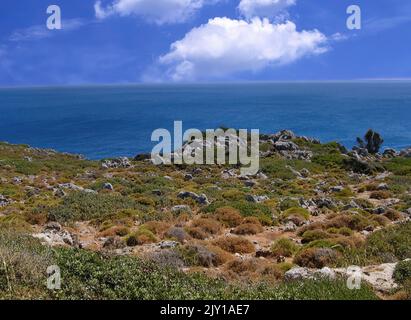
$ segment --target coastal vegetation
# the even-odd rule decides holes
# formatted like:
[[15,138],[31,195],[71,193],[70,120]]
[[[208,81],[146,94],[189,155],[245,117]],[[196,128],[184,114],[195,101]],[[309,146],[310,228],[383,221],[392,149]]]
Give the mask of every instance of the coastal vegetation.
[[[261,137],[260,171],[255,176],[242,176],[236,166],[223,165],[207,166],[155,166],[142,154],[131,160],[126,158],[89,161],[79,156],[0,142],[0,298],[33,299],[375,299],[410,299],[411,221],[411,151],[381,150],[382,138],[373,131],[368,132],[362,144],[349,151],[336,142],[322,144],[314,139],[297,136],[288,130]],[[367,270],[367,276],[360,290],[350,290],[346,284],[346,268],[353,265]],[[47,290],[47,267],[57,265],[61,271],[61,290]],[[383,279],[376,279],[373,267],[385,270]]]

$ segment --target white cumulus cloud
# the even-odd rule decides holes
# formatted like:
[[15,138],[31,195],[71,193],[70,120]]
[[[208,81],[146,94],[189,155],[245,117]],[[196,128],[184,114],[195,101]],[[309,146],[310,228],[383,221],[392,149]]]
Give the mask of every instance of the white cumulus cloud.
[[296,0],[241,0],[240,4],[239,4],[238,8],[241,14],[245,17],[249,19],[257,16],[260,17],[265,17],[272,18],[285,13],[287,8],[291,6],[296,4]]
[[142,17],[149,21],[160,25],[164,24],[179,23],[184,22],[205,5],[209,4],[213,4],[221,0],[116,0],[105,8],[100,0],[94,4],[95,13],[97,18],[103,19],[113,15],[128,16],[133,15]]
[[166,78],[176,81],[186,81],[223,78],[243,72],[255,72],[265,68],[291,63],[305,56],[321,54],[327,51],[327,37],[317,30],[305,31],[298,31],[295,24],[290,21],[279,24],[272,23],[267,19],[254,18],[250,21],[236,20],[225,18],[213,18],[207,23],[188,32],[183,39],[172,44],[170,52],[160,57],[159,62],[166,70]]

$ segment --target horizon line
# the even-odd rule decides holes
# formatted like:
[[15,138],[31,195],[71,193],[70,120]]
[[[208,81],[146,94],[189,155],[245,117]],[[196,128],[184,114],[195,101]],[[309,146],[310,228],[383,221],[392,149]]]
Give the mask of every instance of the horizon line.
[[46,84],[8,85],[0,85],[0,89],[48,88],[93,87],[106,87],[110,86],[114,87],[119,86],[160,86],[164,85],[165,86],[202,85],[247,84],[278,84],[287,83],[291,84],[296,83],[346,83],[389,82],[411,82],[411,78],[365,78],[361,79],[341,80],[238,80],[216,81],[178,82],[134,82],[104,83],[95,83],[61,84]]

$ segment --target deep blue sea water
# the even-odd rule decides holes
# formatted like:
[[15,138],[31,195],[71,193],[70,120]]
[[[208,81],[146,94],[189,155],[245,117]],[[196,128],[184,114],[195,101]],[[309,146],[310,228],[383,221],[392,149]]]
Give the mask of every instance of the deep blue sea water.
[[171,129],[175,120],[182,120],[186,129],[193,128],[204,129],[222,126],[236,128],[259,129],[264,133],[273,133],[281,129],[290,129],[301,135],[316,137],[324,141],[338,141],[348,146],[355,144],[356,137],[364,134],[367,129],[372,128],[384,135],[386,147],[404,148],[411,145],[411,82],[374,82],[307,83],[251,83],[229,84],[173,85],[95,86],[47,88],[0,88],[0,141],[29,144],[36,147],[51,148],[61,151],[82,154],[92,159],[121,156],[133,156],[138,153],[149,152],[155,144],[150,141],[152,131],[158,128]]

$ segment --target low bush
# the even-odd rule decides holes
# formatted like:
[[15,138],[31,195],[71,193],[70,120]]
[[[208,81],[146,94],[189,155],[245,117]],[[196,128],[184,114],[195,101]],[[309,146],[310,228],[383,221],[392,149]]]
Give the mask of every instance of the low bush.
[[112,227],[107,229],[99,233],[99,236],[102,237],[109,237],[118,236],[122,237],[127,235],[130,232],[128,228],[123,226],[114,226]]
[[386,228],[373,233],[368,237],[365,245],[368,255],[376,258],[384,262],[392,262],[398,260],[403,260],[411,258],[411,222],[407,222],[396,226]]
[[213,244],[219,247],[228,252],[233,253],[238,253],[242,254],[249,253],[253,253],[255,250],[254,245],[248,240],[244,238],[236,236],[231,236],[229,237],[223,237],[218,239],[213,242]]
[[200,228],[203,232],[214,235],[215,234],[219,233],[221,230],[221,224],[217,221],[213,219],[209,218],[199,218],[192,221],[191,226],[196,228]]
[[200,266],[209,268],[212,267],[217,267],[225,263],[231,256],[226,252],[219,248],[208,244],[207,245],[203,244],[196,243],[194,244],[189,244],[181,248],[179,251],[186,265],[191,266]]
[[302,236],[302,243],[304,244],[309,243],[316,240],[328,239],[328,238],[332,237],[331,235],[324,231],[320,230],[316,229],[318,230],[312,230],[304,232],[304,233]]
[[196,227],[186,227],[185,230],[189,236],[190,235],[192,238],[200,240],[204,240],[210,236],[200,228]]
[[238,235],[254,235],[260,233],[264,231],[264,228],[260,225],[262,224],[248,223],[244,223],[235,228],[235,229],[231,232]]
[[370,198],[373,199],[382,200],[387,199],[391,197],[391,193],[388,191],[374,191],[370,194]]
[[330,248],[306,248],[297,253],[294,259],[294,263],[302,267],[315,268],[322,268],[326,266],[332,266],[336,264],[340,255],[337,251]]
[[61,205],[55,208],[52,208],[49,213],[49,219],[61,222],[84,221],[99,219],[103,219],[122,209],[131,209],[136,207],[136,203],[132,199],[118,195],[104,194],[98,194],[83,192],[76,192],[65,197]]
[[182,243],[189,238],[189,236],[183,228],[179,227],[171,227],[165,234],[165,235],[167,238],[175,240],[181,243]]
[[296,251],[297,253],[298,247],[298,246],[295,242],[290,239],[284,238],[282,238],[277,240],[272,244],[271,248],[271,252],[276,256],[280,256],[289,257],[293,256]]
[[299,207],[299,203],[298,201],[294,199],[287,198],[283,200],[282,200],[279,205],[279,209],[282,211],[286,211],[288,209],[295,207]]
[[411,260],[406,260],[408,261],[402,261],[398,263],[395,269],[393,276],[396,282],[400,284],[404,284],[407,281],[411,280]]
[[219,208],[215,211],[215,215],[216,219],[226,226],[231,228],[240,225],[243,220],[243,218],[238,210],[230,207],[221,207],[223,208]]
[[134,246],[157,242],[158,240],[154,234],[149,230],[143,227],[140,227],[137,231],[131,234],[127,237],[126,242],[127,246],[133,247]]
[[303,208],[299,207],[293,207],[283,212],[282,217],[284,219],[294,216],[298,217],[304,220],[308,220],[310,216],[310,215],[309,211]]
[[149,221],[144,224],[143,227],[149,230],[154,234],[158,236],[162,237],[166,231],[170,228],[170,223],[163,221]]
[[[363,300],[376,299],[375,295],[368,285],[362,285],[360,290],[348,290],[345,281],[339,280],[333,281],[325,280],[307,281],[269,285],[263,283],[251,284],[231,284],[222,280],[209,278],[201,274],[186,274],[171,267],[174,262],[166,262],[165,266],[160,263],[142,260],[131,256],[108,256],[80,249],[62,248],[48,249],[31,237],[12,235],[8,238],[4,233],[0,235],[0,248],[3,259],[7,257],[7,265],[12,267],[9,273],[9,283],[3,268],[0,269],[0,299],[23,299],[104,300],[192,300],[289,300],[293,299],[304,300],[308,299],[319,300],[325,299],[338,300]],[[48,290],[44,284],[47,277],[44,271],[49,265],[56,265],[60,267],[63,279],[61,290],[56,291]],[[161,261],[176,261],[176,255],[171,252],[171,258],[166,258]],[[10,276],[14,271],[17,276]],[[7,289],[11,283],[12,290]]]
[[53,253],[50,248],[41,245],[40,241],[30,236],[19,234],[15,232],[2,231],[0,234],[0,299],[41,299],[47,296],[47,290],[45,285],[46,271],[49,266],[55,264],[53,257]]

